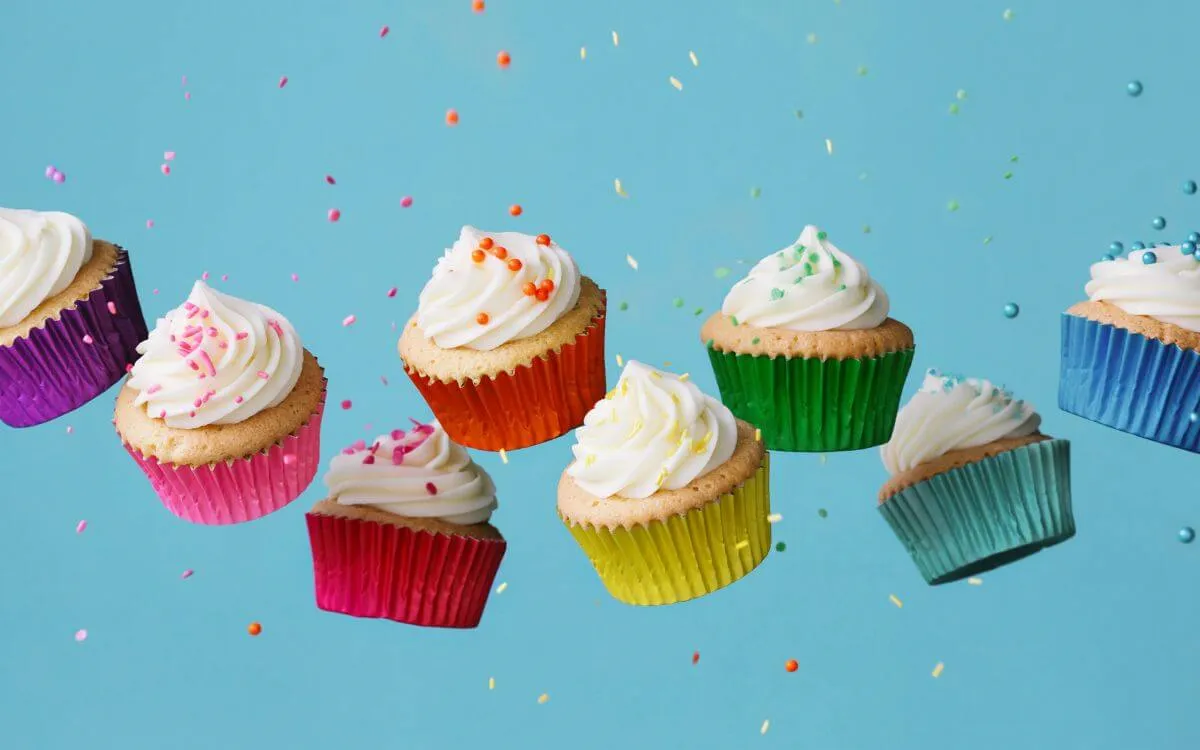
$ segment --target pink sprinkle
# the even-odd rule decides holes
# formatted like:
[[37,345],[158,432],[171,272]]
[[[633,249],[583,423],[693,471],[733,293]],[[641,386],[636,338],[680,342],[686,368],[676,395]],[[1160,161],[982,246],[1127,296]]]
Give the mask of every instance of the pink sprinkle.
[[183,304],[184,310],[192,311],[197,310],[198,306],[188,301]]
[[85,629],[80,629],[75,633],[74,637],[77,642],[82,642],[86,640],[88,636],[88,631]]
[[228,274],[224,274],[220,277],[223,282],[228,281],[229,277]]
[[336,185],[336,179],[331,175],[326,174],[324,180],[330,185]]
[[399,429],[391,430],[390,436],[392,440],[397,441],[402,440],[405,436],[405,432]]
[[219,333],[218,329],[212,326],[211,326],[204,331],[210,337],[218,337]]
[[189,416],[193,418],[196,416],[196,411],[192,410],[191,412],[190,410]]
[[217,373],[215,366],[207,352],[201,350],[199,355],[202,359],[207,369],[209,374],[215,376]]
[[236,340],[240,341],[248,338],[249,334],[248,332],[238,332],[235,336]]
[[85,520],[80,520],[76,527],[76,533],[79,534],[84,532],[88,526],[88,522]]
[[199,365],[193,360],[189,360],[188,363],[189,367],[195,371],[199,371]]
[[204,271],[201,276],[201,279],[205,281],[209,280],[209,273],[208,271]]
[[181,579],[185,580],[191,577],[195,572],[191,569],[187,569],[181,573]]
[[427,492],[431,495],[437,495],[437,489],[436,485],[432,482],[427,482],[425,486]]
[[235,404],[239,404],[243,403],[244,399],[242,396],[238,396],[234,399],[235,403]]
[[171,169],[169,165],[164,163],[160,166],[160,170],[163,175],[171,175]]
[[74,431],[74,430],[73,426],[69,425],[68,425],[66,429],[66,433],[71,435]]
[[158,288],[154,288],[152,291],[153,296],[154,295],[158,295],[159,294],[159,290]]
[[366,465],[371,465],[375,463],[375,456],[372,454],[368,454],[363,459],[362,463]]
[[394,298],[399,290],[395,287],[392,287],[387,291],[386,296],[389,298]]
[[294,283],[299,281],[299,277],[297,273],[292,273],[291,275],[291,279]]
[[297,457],[293,454],[285,454],[283,457],[283,463],[286,465],[291,465],[297,463]]
[[357,319],[355,315],[352,314],[343,319],[342,324],[345,327],[347,327],[354,324]]
[[347,410],[351,409],[352,405],[352,400],[346,399],[341,401],[341,407],[343,410]]
[[432,425],[422,423],[410,417],[410,421],[412,421],[415,426],[415,431],[427,434],[431,434],[436,431]]
[[388,34],[390,30],[389,26],[385,25],[380,29],[379,34],[380,38],[385,38]]
[[165,419],[167,415],[166,409],[162,409],[164,410],[161,410],[159,415],[159,419]]
[[184,96],[185,100],[186,101],[190,101],[191,97],[191,96],[190,92],[185,92]]
[[162,384],[155,384],[146,389],[145,393],[148,395],[152,395],[162,390]]
[[51,177],[53,181],[58,184],[62,184],[66,179],[66,175],[60,171],[56,170]]
[[187,80],[188,80],[186,75],[182,75],[181,78],[181,83],[182,87],[187,85]]
[[127,373],[132,372],[133,368],[133,364],[128,362],[125,366],[125,370]]
[[173,160],[175,158],[176,152],[172,151],[165,151],[164,154],[164,160],[169,161]]
[[354,442],[351,446],[352,450],[366,450],[367,447],[364,439],[359,439]]
[[266,380],[270,377],[268,373],[261,370],[257,372],[257,376],[262,379]]
[[111,315],[117,315],[117,309],[115,303],[111,301],[109,301],[106,306]]
[[335,208],[330,208],[327,215],[330,222],[337,222],[341,217],[341,213],[339,209]]
[[402,446],[398,446],[393,449],[391,461],[393,465],[398,466],[403,464],[403,457],[405,453]]
[[195,408],[199,408],[203,404],[203,400],[200,398],[198,398],[194,400],[193,405]]
[[386,376],[381,376],[380,378],[382,383],[385,387],[389,385],[388,378],[387,380]]
[[153,219],[148,219],[146,222],[146,229],[150,229],[154,228],[155,223]]
[[282,328],[279,323],[275,320],[269,320],[268,324],[276,334],[278,336],[282,338],[284,334]]
[[412,206],[413,202],[413,198],[410,196],[405,196],[400,200],[400,204],[402,208],[408,208]]
[[53,165],[48,165],[45,170],[44,174],[47,179],[52,179],[54,174],[58,171]]
[[287,85],[288,81],[288,76],[282,76],[279,80],[278,87],[281,89]]
[[82,339],[83,343],[88,344],[93,344],[94,342],[93,338],[89,334],[85,334]]

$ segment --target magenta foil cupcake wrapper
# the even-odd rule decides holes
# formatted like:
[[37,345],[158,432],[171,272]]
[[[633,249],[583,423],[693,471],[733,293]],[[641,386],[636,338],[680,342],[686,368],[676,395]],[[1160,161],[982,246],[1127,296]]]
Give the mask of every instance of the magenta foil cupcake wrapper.
[[248,457],[194,467],[159,462],[156,458],[145,456],[126,443],[125,448],[147,476],[164,506],[176,516],[190,522],[205,525],[227,525],[252,521],[281,509],[300,496],[313,480],[320,464],[320,429],[324,406],[323,399],[309,420],[294,433],[266,450]]
[[140,305],[127,253],[119,248],[115,270],[90,295],[33,330],[25,337],[16,339],[11,346],[0,346],[0,420],[12,427],[28,427],[46,422],[79,408],[118,382],[137,358],[136,346],[147,337],[147,327]]

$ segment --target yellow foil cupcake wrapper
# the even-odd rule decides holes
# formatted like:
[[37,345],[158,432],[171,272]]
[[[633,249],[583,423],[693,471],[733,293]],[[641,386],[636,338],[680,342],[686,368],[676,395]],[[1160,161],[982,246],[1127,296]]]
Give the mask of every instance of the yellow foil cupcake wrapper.
[[591,561],[611,595],[622,602],[637,605],[660,605],[678,603],[709,594],[738,580],[756,568],[770,552],[771,538],[769,496],[769,454],[764,454],[763,463],[750,478],[731,492],[687,513],[627,529],[567,524],[570,531]]

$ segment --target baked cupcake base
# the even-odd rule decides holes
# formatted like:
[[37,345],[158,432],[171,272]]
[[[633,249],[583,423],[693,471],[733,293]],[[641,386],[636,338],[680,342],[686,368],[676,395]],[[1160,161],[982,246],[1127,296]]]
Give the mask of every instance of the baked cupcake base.
[[488,524],[458,526],[433,519],[406,518],[368,506],[346,506],[328,498],[318,503],[306,516],[313,557],[316,604],[320,609],[363,618],[381,618],[425,627],[474,628],[479,623],[507,544],[498,530]]
[[93,257],[82,267],[73,282],[59,294],[48,299],[16,326],[0,330],[0,421],[14,427],[26,427],[44,423],[84,405],[120,380],[137,357],[136,346],[148,335],[127,253],[121,248],[101,240],[93,240]]
[[996,441],[979,447],[952,452],[892,478],[881,492],[879,509],[912,558],[927,584],[934,585],[955,581],[1003,566],[1073,537],[1075,530],[1070,491],[1069,442],[1040,435]]
[[746,576],[764,560],[771,548],[769,492],[769,456],[754,435],[756,429],[739,420],[737,446],[729,461],[680,490],[661,491],[647,499],[597,498],[584,491],[565,471],[560,481],[558,507],[561,518],[592,563],[609,593],[618,600],[633,605],[660,605],[682,602],[712,593]]
[[322,369],[312,354],[305,350],[301,374],[295,386],[283,402],[240,423],[191,429],[173,428],[147,414],[144,406],[134,406],[135,392],[127,387],[122,389],[117,400],[114,423],[126,449],[147,476],[164,506],[178,517],[196,524],[221,525],[250,521],[268,515],[292,502],[311,484],[320,464],[320,427],[325,403],[326,385]]
[[1059,398],[1059,408],[1089,420],[1163,444],[1193,452],[1200,452],[1200,394],[1200,335],[1144,316],[1131,315],[1106,302],[1086,302],[1075,305],[1062,317],[1062,347]]

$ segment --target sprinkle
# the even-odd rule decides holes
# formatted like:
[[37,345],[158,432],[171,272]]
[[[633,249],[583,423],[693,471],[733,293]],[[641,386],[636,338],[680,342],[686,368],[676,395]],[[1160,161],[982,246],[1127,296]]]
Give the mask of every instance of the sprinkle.
[[618,178],[614,180],[614,184],[615,190],[618,195],[622,197],[628,197],[622,186],[621,180]]
[[[690,373],[683,373],[678,378],[679,382],[687,382],[690,377]],[[669,366],[669,363],[664,363],[664,366]]]
[[672,302],[674,307],[679,308],[683,306],[684,300],[679,297],[675,297]]
[[535,239],[536,244],[542,246],[546,246],[548,247],[551,243],[551,239],[549,235],[543,234],[539,234]]
[[827,138],[825,141],[826,148],[828,155],[832,155],[834,151],[834,148],[832,140]]
[[507,586],[507,582],[503,582],[496,588],[496,594],[502,594],[506,590]]
[[638,270],[638,262],[631,255],[627,254],[626,256],[626,260],[629,266],[634,270]]
[[618,367],[624,367],[624,362],[622,356],[616,353],[615,358]]
[[395,287],[391,287],[386,293],[387,298],[394,298],[399,290]]
[[898,608],[902,608],[903,604],[901,600],[893,594],[890,594],[889,597],[890,601]]
[[612,39],[614,47],[619,46],[619,40],[618,33],[614,30],[612,33]]
[[348,410],[352,408],[352,402],[349,398],[341,401],[341,408],[344,410]]
[[691,663],[695,666],[697,664],[700,658],[700,654],[698,651],[694,651],[692,656]]
[[816,44],[818,41],[818,37],[816,33],[809,33],[806,38],[806,41],[810,44]]
[[247,629],[249,635],[254,636],[258,636],[262,631],[262,627],[260,623],[256,622],[252,622]]
[[761,442],[762,433],[760,428],[756,428],[755,433],[755,440]]
[[389,26],[385,25],[380,29],[379,34],[379,38],[385,38],[388,34],[390,30]]
[[495,680],[493,677],[489,677],[488,682],[488,689],[490,690],[494,690],[495,684]]
[[694,67],[698,67],[699,63],[695,51],[689,51],[689,57]]
[[146,221],[146,225],[147,229],[152,229],[154,226],[154,221],[151,219]]
[[669,79],[670,84],[677,90],[682,90],[683,86],[681,82],[674,76],[670,76]]
[[967,582],[971,585],[976,585],[974,586],[982,585],[983,581],[982,579],[975,577],[967,578]]
[[269,379],[270,377],[269,373],[261,370],[256,373],[258,378],[265,380]]
[[932,677],[937,678],[941,675],[944,669],[944,664],[941,662],[939,662],[932,671]]
[[160,165],[160,170],[163,175],[171,175],[171,170],[170,166],[164,163],[164,164]]
[[341,214],[340,210],[335,208],[330,208],[327,213],[328,221],[333,222],[337,222],[341,218]]
[[730,318],[731,324],[735,327],[739,326],[739,323],[737,317],[731,315]]
[[382,383],[385,387],[389,385],[389,384],[388,380],[386,376],[380,376],[380,379]]
[[1152,224],[1153,228],[1157,230],[1162,230],[1166,228],[1167,223],[1165,218],[1161,216],[1153,217]]
[[788,659],[785,663],[785,670],[790,673],[796,672],[798,668],[798,662],[794,659]]
[[484,0],[473,0],[472,7],[473,12],[479,14],[484,12],[485,8],[485,4]]
[[743,539],[736,544],[735,547],[736,550],[746,549],[749,545],[749,540]]
[[518,204],[514,204],[509,207],[509,211],[510,215],[515,217],[520,216],[523,212],[522,207]]
[[503,464],[508,464],[508,458],[506,450],[502,448],[499,452],[499,454]]
[[729,275],[730,269],[726,267],[719,267],[714,270],[714,278],[720,279],[725,277]]
[[487,325],[490,320],[490,316],[485,312],[481,312],[477,314],[476,319],[477,324],[482,325]]
[[947,209],[952,212],[957,211],[960,206],[957,200],[950,200],[947,205]]
[[751,198],[756,199],[761,196],[761,189],[758,187],[752,187],[750,192]]
[[77,524],[76,529],[76,533],[78,534],[82,533],[86,530],[88,523],[86,520],[80,520]]
[[1012,20],[1014,14],[1011,9],[1006,9],[1002,15],[1003,20],[1007,22]]
[[357,319],[355,315],[352,314],[345,317],[342,322],[342,327],[347,327],[354,324]]
[[182,572],[180,577],[182,580],[186,580],[194,575],[194,571],[191,569],[187,569]]
[[868,72],[868,67],[860,65],[857,69],[858,76],[866,76]]
[[538,697],[537,702],[540,704],[545,704],[549,699],[548,694],[544,693]]
[[403,196],[400,201],[400,206],[403,208],[410,208],[413,204],[413,198],[410,196]]
[[297,273],[292,273],[291,275],[291,279],[294,283],[299,281],[299,277]]
[[94,343],[94,339],[89,335],[85,334],[82,339],[83,343],[89,345]]
[[75,431],[74,430],[73,426],[69,425],[66,428],[66,432],[68,435],[73,433]]
[[773,513],[768,515],[767,519],[768,523],[773,524],[779,522],[783,520],[782,514],[778,513]]
[[619,303],[618,308],[621,311],[627,311],[629,306],[627,302],[623,301]]
[[426,491],[431,495],[438,495],[438,490],[436,486],[433,482],[426,482],[425,487]]
[[500,51],[497,56],[497,64],[502,68],[508,68],[511,63],[511,55],[506,51]]
[[953,115],[959,114],[960,109],[959,105],[956,103],[951,103],[948,108],[948,112]]
[[452,127],[457,125],[459,121],[459,115],[455,109],[448,109],[445,115],[445,122],[447,126]]
[[695,316],[699,316],[703,314],[704,310],[705,309],[701,307],[697,307],[693,312],[694,317]]
[[781,541],[777,543],[775,548],[779,552],[784,552],[786,549],[786,543]]
[[279,80],[278,84],[278,88],[282,89],[287,85],[288,81],[288,76],[282,76]]
[[770,293],[770,297],[772,301],[776,301],[783,298],[785,294],[783,289],[773,288]]
[[85,629],[80,629],[74,634],[74,638],[76,642],[82,642],[86,640],[88,636],[88,631]]
[[760,734],[765,735],[769,729],[770,723],[769,719],[763,720],[760,730]]

